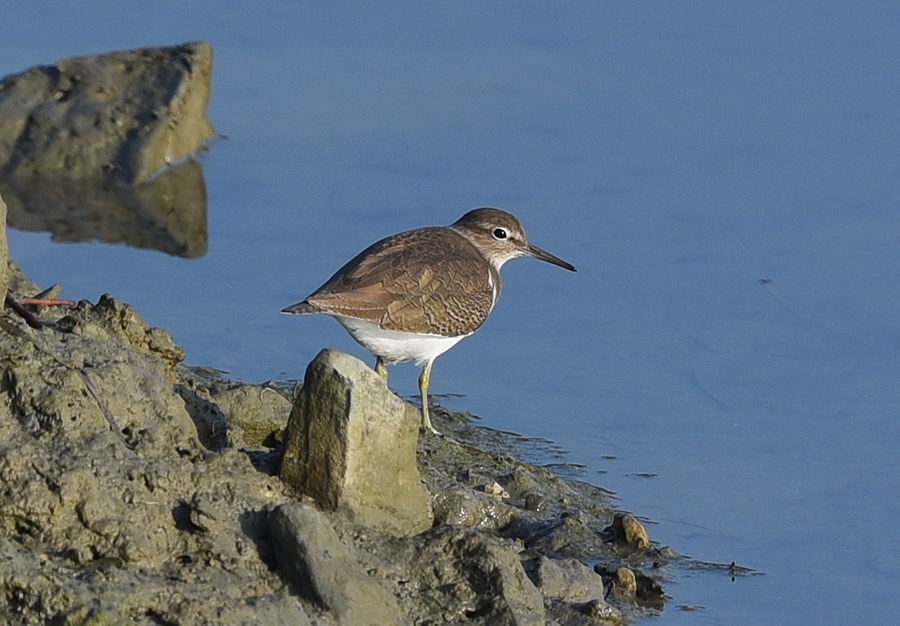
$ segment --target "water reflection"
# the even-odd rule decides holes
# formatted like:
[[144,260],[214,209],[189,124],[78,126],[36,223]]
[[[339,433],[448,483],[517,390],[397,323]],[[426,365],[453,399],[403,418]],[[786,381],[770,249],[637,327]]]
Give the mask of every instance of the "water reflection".
[[189,160],[138,186],[123,186],[100,178],[75,180],[53,176],[15,177],[0,180],[3,196],[8,206],[8,225],[23,231],[49,231],[56,242],[78,242],[96,240],[111,243],[122,243],[133,247],[158,250],[174,256],[192,258],[205,256],[208,246],[207,217],[207,193],[201,164]]

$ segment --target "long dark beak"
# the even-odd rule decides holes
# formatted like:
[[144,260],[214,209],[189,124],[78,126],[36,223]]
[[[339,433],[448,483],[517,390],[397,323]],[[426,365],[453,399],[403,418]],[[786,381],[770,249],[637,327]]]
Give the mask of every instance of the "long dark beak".
[[573,272],[577,271],[575,267],[569,263],[542,249],[530,243],[528,243],[525,249],[526,255],[561,267]]

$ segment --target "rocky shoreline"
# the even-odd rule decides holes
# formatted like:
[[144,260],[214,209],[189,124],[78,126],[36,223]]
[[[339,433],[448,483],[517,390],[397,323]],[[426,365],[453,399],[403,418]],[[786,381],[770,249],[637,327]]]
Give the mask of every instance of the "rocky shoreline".
[[[16,625],[371,624],[618,624],[662,609],[665,565],[679,556],[651,542],[639,520],[618,510],[607,491],[522,461],[516,437],[473,426],[470,417],[436,409],[432,420],[445,436],[419,435],[417,410],[393,394],[369,367],[350,356],[325,349],[308,367],[302,386],[248,384],[181,364],[186,354],[165,330],[148,327],[132,307],[109,295],[68,308],[43,306],[0,314],[0,622]],[[0,139],[0,168],[13,226],[35,229],[57,227],[56,238],[121,241],[191,257],[206,251],[205,188],[199,166],[188,159],[215,133],[205,116],[212,57],[210,44],[198,42],[167,48],[151,48],[66,60],[0,80],[0,119],[9,120]],[[5,228],[0,228],[0,288],[32,296],[39,292],[7,258]],[[0,199],[0,223],[6,224],[6,206]]]
[[[435,424],[447,437],[412,434],[415,448],[408,471],[422,476],[415,488],[427,495],[427,520],[404,530],[362,516],[347,495],[326,507],[303,486],[279,476],[289,420],[295,420],[303,392],[284,386],[247,384],[181,365],[185,353],[164,330],[148,327],[130,306],[108,295],[95,304],[83,301],[73,308],[42,307],[36,310],[45,327],[37,331],[9,313],[2,317],[2,398],[0,422],[0,615],[6,624],[36,624],[612,624],[662,609],[664,565],[678,556],[651,542],[635,517],[617,511],[607,491],[517,459],[515,437],[473,426],[468,416],[436,410]],[[354,361],[365,377],[370,370],[351,357],[326,351],[313,363],[352,392]],[[38,291],[12,266],[11,288],[20,294]],[[390,478],[391,471],[360,458],[361,471]],[[416,409],[400,401],[411,420],[416,420]],[[385,519],[397,514],[390,507],[378,513]]]

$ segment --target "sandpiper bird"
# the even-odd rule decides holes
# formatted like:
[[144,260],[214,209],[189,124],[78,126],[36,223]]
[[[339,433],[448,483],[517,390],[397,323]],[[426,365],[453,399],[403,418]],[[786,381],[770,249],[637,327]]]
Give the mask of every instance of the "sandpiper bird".
[[500,268],[515,257],[529,256],[575,271],[572,265],[528,242],[524,229],[515,216],[493,207],[471,210],[450,226],[420,228],[393,235],[374,243],[341,268],[323,285],[304,300],[281,311],[293,314],[324,314],[334,317],[355,340],[376,356],[375,370],[387,381],[387,365],[411,361],[423,367],[419,380],[422,406],[422,427],[436,433],[429,418],[427,395],[433,360],[482,326],[501,294]]

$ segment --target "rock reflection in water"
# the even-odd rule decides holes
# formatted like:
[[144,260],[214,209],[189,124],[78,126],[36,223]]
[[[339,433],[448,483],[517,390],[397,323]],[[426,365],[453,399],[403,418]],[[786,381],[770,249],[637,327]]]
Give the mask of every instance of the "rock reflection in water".
[[56,242],[78,242],[95,240],[157,250],[179,257],[196,258],[206,254],[208,241],[206,210],[207,206],[206,188],[201,164],[189,160],[140,185],[130,187],[103,180],[76,180],[44,176],[25,179],[17,177],[0,181],[8,208],[8,225],[23,231],[49,231]]

